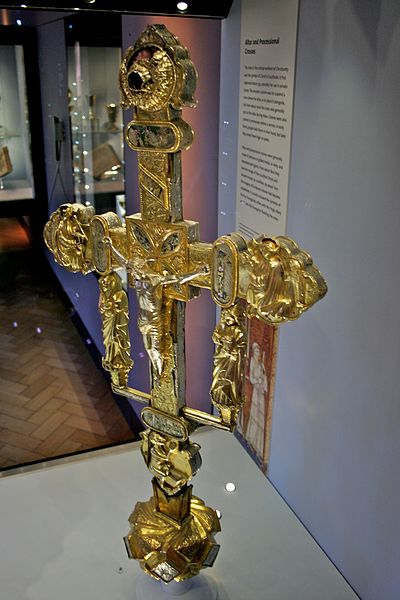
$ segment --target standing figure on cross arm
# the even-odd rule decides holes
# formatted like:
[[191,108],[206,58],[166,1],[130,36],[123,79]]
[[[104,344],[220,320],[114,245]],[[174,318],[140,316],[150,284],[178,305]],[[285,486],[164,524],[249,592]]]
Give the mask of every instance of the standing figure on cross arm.
[[215,346],[213,378],[210,393],[213,404],[217,407],[224,423],[230,426],[235,426],[239,412],[245,401],[243,390],[244,379],[243,375],[246,349],[246,323],[243,305],[239,302],[230,307],[222,310],[220,319],[213,333],[213,339]]
[[128,301],[126,292],[123,290],[121,279],[117,273],[111,273],[100,278],[99,282],[100,286],[99,309],[102,319],[103,338],[105,347],[105,355],[102,361],[103,367],[111,373],[113,383],[116,385],[127,385],[128,374],[133,364],[130,354],[130,345],[128,325]]

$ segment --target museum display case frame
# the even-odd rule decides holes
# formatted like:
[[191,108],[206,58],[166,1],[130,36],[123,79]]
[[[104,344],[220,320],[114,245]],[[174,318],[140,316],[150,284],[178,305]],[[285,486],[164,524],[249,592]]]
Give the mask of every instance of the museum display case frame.
[[[12,171],[4,180],[4,189],[0,191],[1,198],[0,205],[0,216],[8,216],[13,215],[30,217],[30,225],[34,240],[38,238],[46,218],[47,200],[43,166],[44,162],[44,157],[42,131],[42,116],[40,102],[40,95],[37,48],[35,31],[30,28],[9,26],[0,26],[0,33],[1,45],[11,48],[15,47],[19,56],[20,67],[17,84],[19,89],[18,115],[14,116],[14,124],[18,118],[24,121],[17,127],[8,127],[6,122],[3,126],[2,146],[8,146]],[[24,172],[26,176],[24,181],[19,186],[14,175],[18,176],[18,172]],[[19,146],[19,152],[18,163],[13,161],[15,155],[13,150],[16,141]],[[3,115],[8,115],[8,107],[4,107]]]
[[65,19],[65,38],[67,57],[68,104],[75,201],[86,205],[90,202],[100,213],[115,209],[122,218],[125,212],[125,176],[124,172],[125,158],[122,111],[119,105],[120,96],[116,74],[122,57],[121,15],[98,15],[76,14]]
[[[180,16],[210,18],[216,18],[221,19],[227,17],[232,5],[232,0],[223,0],[219,2],[192,0],[188,9],[184,10],[179,10],[177,6],[177,2],[173,0],[154,0],[138,3],[137,2],[133,8],[127,7],[127,3],[123,0],[115,0],[111,2],[108,0],[80,0],[68,2],[64,0],[63,6],[54,6],[54,1],[53,3],[42,0],[32,0],[29,4],[29,9],[36,10],[58,11],[63,12],[76,10],[80,10],[91,13],[96,12],[117,12],[121,14],[141,14],[171,16]],[[4,7],[12,9],[17,9],[21,8],[21,3],[14,0],[4,0],[0,3],[0,7]]]

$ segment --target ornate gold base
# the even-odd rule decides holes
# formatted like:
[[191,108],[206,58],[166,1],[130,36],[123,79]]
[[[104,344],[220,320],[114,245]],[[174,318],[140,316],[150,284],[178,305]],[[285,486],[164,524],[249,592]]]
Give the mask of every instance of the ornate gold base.
[[149,575],[166,583],[185,580],[198,574],[201,569],[212,566],[219,550],[219,545],[215,543],[214,534],[220,531],[220,524],[216,512],[204,504],[202,500],[192,496],[192,486],[186,486],[180,493],[170,497],[158,486],[157,481],[153,479],[154,494],[149,501],[137,503],[129,519],[131,530],[124,539],[129,557],[139,560],[142,569]]

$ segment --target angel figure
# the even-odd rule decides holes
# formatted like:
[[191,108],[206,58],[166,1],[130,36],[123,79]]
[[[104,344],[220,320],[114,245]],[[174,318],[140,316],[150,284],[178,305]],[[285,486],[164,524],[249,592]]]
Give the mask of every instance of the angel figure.
[[256,240],[252,240],[249,244],[252,266],[247,294],[248,308],[248,317],[256,317],[270,324],[276,325],[290,318],[296,302],[296,290],[295,281],[288,276],[284,250],[274,239],[261,237]]

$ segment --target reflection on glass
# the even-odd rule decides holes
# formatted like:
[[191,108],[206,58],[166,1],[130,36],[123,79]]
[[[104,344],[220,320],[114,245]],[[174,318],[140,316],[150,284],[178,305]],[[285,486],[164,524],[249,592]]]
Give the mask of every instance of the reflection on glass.
[[71,131],[75,202],[91,203],[98,213],[117,210],[117,197],[124,193],[123,140],[122,112],[117,109],[120,95],[117,76],[121,59],[120,49],[109,47],[86,47],[75,41],[75,46],[68,49],[68,83],[69,93],[68,100]]
[[23,48],[17,45],[0,45],[0,200],[8,200],[29,199],[34,197],[32,166],[30,152],[30,145],[29,124],[26,95]]

